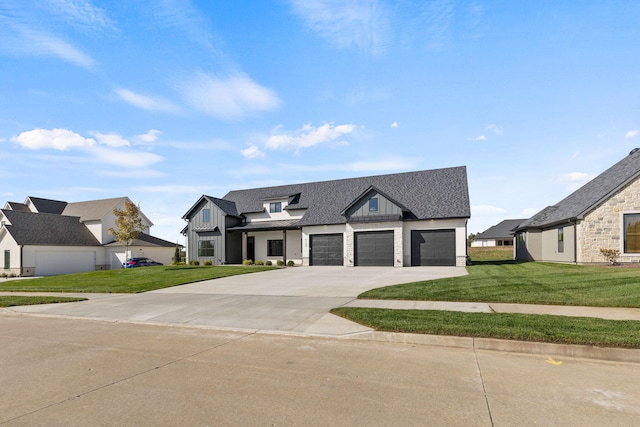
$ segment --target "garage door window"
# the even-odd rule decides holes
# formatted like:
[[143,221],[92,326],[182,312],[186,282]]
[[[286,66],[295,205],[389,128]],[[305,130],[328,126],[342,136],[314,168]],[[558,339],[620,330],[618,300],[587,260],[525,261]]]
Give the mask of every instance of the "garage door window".
[[268,240],[267,256],[283,256],[283,240]]

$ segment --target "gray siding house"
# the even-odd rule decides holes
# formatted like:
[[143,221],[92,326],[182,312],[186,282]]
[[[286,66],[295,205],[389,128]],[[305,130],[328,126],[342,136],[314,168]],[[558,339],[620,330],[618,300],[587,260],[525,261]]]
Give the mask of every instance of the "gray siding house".
[[202,262],[210,260],[215,264],[235,264],[247,259],[264,261],[291,260],[300,265],[385,266],[433,265],[464,266],[466,262],[466,226],[470,213],[466,167],[455,167],[442,169],[232,191],[221,198],[202,195],[182,218],[189,224],[181,231],[186,238],[187,259]]
[[600,248],[617,249],[621,252],[620,262],[640,262],[640,149],[634,149],[630,154],[555,205],[547,207],[515,228],[516,260],[564,262],[584,264],[607,262],[600,252]]

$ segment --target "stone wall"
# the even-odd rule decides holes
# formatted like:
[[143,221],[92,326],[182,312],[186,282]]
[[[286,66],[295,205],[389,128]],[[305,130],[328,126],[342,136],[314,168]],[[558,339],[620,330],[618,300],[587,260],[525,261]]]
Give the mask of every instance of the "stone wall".
[[623,254],[624,246],[624,237],[622,227],[623,213],[640,213],[640,179],[638,179],[627,186],[589,214],[578,224],[577,263],[602,263],[607,261],[600,253],[600,248],[615,249],[620,250],[621,255],[618,262],[640,262],[640,254]]

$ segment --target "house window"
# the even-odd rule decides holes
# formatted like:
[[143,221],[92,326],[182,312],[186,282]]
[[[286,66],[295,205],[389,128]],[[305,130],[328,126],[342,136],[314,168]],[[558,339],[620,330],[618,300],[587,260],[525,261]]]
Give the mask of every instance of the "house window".
[[378,211],[378,199],[376,196],[375,198],[371,198],[369,201],[369,211]]
[[267,253],[268,256],[283,256],[283,240],[268,240],[267,243],[268,244]]
[[282,203],[280,202],[271,202],[269,206],[269,210],[271,213],[280,212],[282,211]]
[[212,240],[202,240],[198,242],[198,257],[213,257],[214,255],[214,241]]
[[564,229],[565,228],[562,227],[558,228],[558,235],[557,233],[558,239],[558,252],[560,253],[564,252]]
[[202,216],[203,222],[207,223],[210,222],[210,209],[203,209],[202,214]]
[[624,253],[640,253],[640,213],[634,214],[624,214]]
[[4,269],[10,269],[10,250],[5,250],[4,253]]

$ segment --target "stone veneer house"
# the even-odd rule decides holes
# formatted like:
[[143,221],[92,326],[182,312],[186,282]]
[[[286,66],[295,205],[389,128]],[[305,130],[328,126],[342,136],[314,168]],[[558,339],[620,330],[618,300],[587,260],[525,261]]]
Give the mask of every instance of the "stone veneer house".
[[514,229],[516,242],[515,246],[516,260],[565,262],[583,264],[590,263],[602,263],[607,261],[600,252],[600,248],[620,250],[619,262],[640,262],[640,149],[636,148],[626,157],[555,205],[547,207]]
[[117,268],[121,268],[126,257],[145,256],[166,264],[170,263],[175,250],[175,244],[148,234],[152,223],[141,211],[140,216],[145,230],[129,247],[129,251],[125,255],[125,246],[116,240],[107,230],[115,227],[116,218],[112,211],[117,208],[123,209],[128,198],[123,197],[71,203],[28,196],[24,203],[6,202],[4,209],[0,209],[0,251],[2,258],[0,273],[19,276],[45,276]]
[[462,266],[466,265],[466,226],[470,213],[466,167],[441,169],[232,191],[220,198],[203,195],[183,217],[189,224],[181,231],[186,237],[187,259],[202,262],[209,260],[216,264],[235,264],[247,259],[267,261],[293,261],[299,265],[382,266],[417,266],[421,265]]

